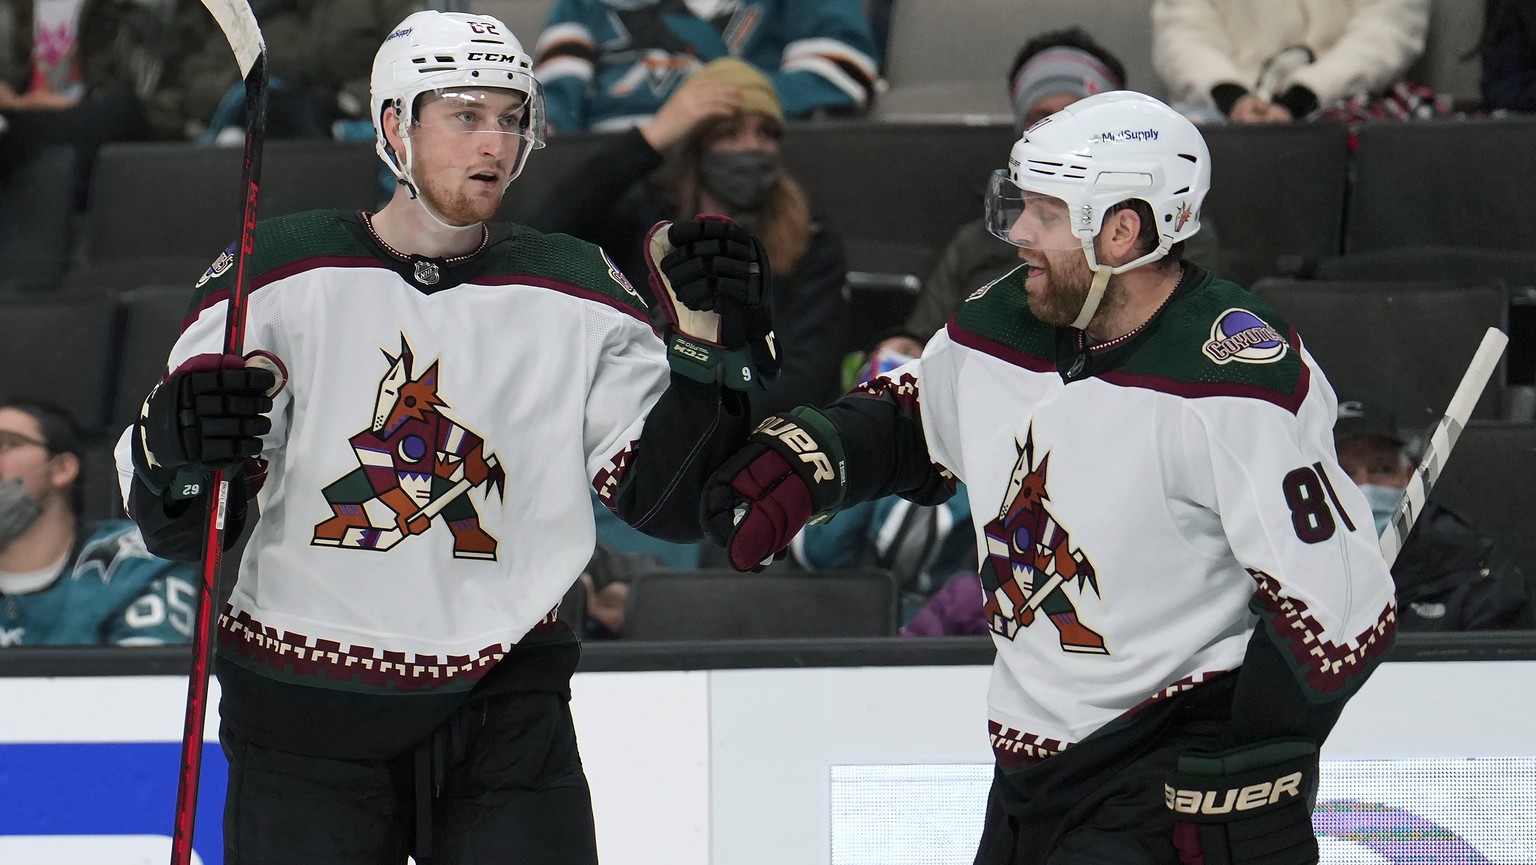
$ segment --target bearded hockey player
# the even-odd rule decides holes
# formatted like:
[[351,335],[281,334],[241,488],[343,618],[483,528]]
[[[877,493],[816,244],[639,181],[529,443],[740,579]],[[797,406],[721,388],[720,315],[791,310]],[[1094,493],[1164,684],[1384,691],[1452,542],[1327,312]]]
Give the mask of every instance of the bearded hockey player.
[[704,479],[749,433],[747,392],[777,370],[768,318],[768,272],[762,244],[730,222],[714,218],[656,227],[649,248],[664,319],[659,338],[638,295],[600,249],[572,238],[489,222],[532,151],[544,144],[544,106],[528,53],[502,23],[492,17],[428,11],[407,17],[383,42],[372,69],[372,107],[379,155],[399,181],[393,199],[377,213],[312,212],[266,220],[257,227],[244,358],[219,355],[232,274],[226,254],[210,270],[160,383],[119,447],[119,466],[132,466],[129,503],[152,551],[197,560],[210,466],[236,464],[229,537],[237,536],[250,497],[259,511],[231,598],[218,619],[215,669],[222,689],[220,740],[231,764],[223,838],[229,863],[422,863],[515,862],[572,865],[597,861],[590,799],[567,703],[579,645],[554,610],[591,555],[595,534],[588,489],[636,528],[673,541],[699,538],[697,507]]
[[1138,93],[1111,92],[1084,99],[1028,128],[991,184],[987,207],[991,232],[1019,248],[1020,266],[974,293],[917,358],[821,410],[806,407],[766,420],[706,488],[703,517],[738,569],[751,569],[784,547],[800,527],[848,504],[897,493],[924,505],[944,500],[958,478],[970,492],[988,621],[998,651],[988,700],[996,767],[978,865],[1303,864],[1319,858],[1309,816],[1318,778],[1318,747],[1395,634],[1394,592],[1365,501],[1337,466],[1331,439],[1337,398],[1292,328],[1256,297],[1180,258],[1180,244],[1196,232],[1210,177],[1210,154],[1196,127],[1161,103]]

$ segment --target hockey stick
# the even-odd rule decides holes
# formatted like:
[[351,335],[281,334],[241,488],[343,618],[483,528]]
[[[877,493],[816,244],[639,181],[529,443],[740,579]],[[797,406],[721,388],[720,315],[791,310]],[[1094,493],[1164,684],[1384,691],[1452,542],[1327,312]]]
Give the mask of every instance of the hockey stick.
[[[236,255],[236,280],[228,298],[223,353],[237,356],[243,353],[246,297],[249,291],[262,147],[266,123],[267,59],[265,44],[247,0],[201,0],[221,28],[233,52],[244,80],[246,133],[242,171],[240,235]],[[171,865],[188,865],[191,857],[207,704],[209,663],[212,652],[212,627],[217,599],[229,486],[226,468],[214,470],[211,487],[214,492],[207,519],[201,581],[192,644],[192,662],[188,685],[172,841]]]
[[1379,540],[1383,556],[1389,567],[1393,564],[1403,544],[1420,514],[1428,495],[1440,476],[1446,460],[1469,419],[1473,408],[1491,376],[1508,342],[1507,335],[1495,328],[1488,328],[1467,370],[1455,391],[1444,415],[1433,429],[1424,453],[1411,477],[1392,519],[1383,531]]

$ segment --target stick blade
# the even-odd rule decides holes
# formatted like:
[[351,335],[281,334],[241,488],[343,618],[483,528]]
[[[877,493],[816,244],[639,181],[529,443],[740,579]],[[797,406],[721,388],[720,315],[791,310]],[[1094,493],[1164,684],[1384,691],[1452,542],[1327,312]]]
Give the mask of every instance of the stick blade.
[[202,0],[203,4],[214,17],[229,43],[241,72],[241,78],[247,77],[258,58],[265,53],[265,44],[254,14],[246,0]]

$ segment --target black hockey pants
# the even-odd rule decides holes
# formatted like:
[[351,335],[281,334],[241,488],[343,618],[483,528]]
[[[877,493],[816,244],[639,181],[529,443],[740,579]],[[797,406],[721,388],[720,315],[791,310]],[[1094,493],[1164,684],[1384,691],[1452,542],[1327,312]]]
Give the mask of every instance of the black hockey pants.
[[223,831],[226,865],[404,865],[408,853],[421,865],[596,865],[597,855],[590,797],[566,697],[556,693],[519,691],[468,704],[416,750],[387,760],[339,760],[300,755],[255,745],[225,731],[220,738],[231,768]]

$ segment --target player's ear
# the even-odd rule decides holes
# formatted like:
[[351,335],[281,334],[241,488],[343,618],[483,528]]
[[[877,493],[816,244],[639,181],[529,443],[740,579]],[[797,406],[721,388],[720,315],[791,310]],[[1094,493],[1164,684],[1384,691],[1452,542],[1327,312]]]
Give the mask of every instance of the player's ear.
[[403,152],[403,142],[400,135],[401,111],[394,105],[388,105],[381,111],[381,124],[385,137],[386,143],[397,153]]
[[1113,262],[1119,263],[1130,260],[1135,257],[1135,246],[1140,230],[1140,216],[1132,209],[1127,207],[1110,214],[1106,219],[1106,223],[1100,235],[1106,238],[1107,251],[1111,253]]

